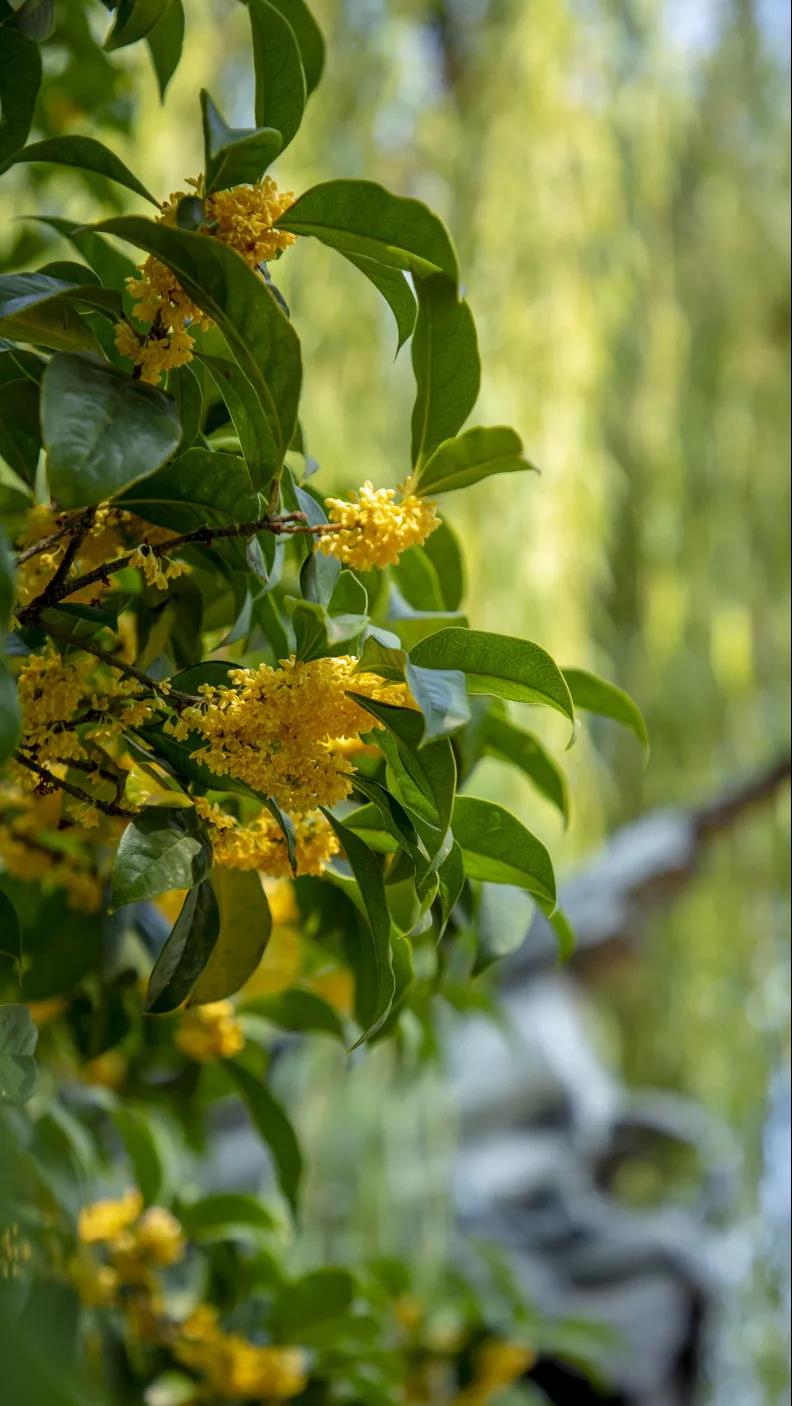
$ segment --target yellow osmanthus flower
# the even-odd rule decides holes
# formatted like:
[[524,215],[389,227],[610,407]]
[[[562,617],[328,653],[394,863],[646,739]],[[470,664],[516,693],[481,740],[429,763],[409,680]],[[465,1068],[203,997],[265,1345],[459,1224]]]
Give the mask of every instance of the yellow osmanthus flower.
[[489,1339],[475,1352],[473,1368],[474,1372],[473,1380],[455,1399],[454,1406],[487,1406],[506,1388],[522,1377],[535,1361],[535,1353],[526,1345],[499,1339]]
[[200,686],[204,702],[184,709],[178,719],[166,723],[164,728],[182,741],[193,731],[202,737],[205,743],[192,754],[216,774],[233,774],[258,791],[273,797],[284,809],[302,816],[322,805],[331,806],[349,794],[353,769],[348,759],[333,750],[334,740],[354,737],[377,726],[371,716],[347,695],[351,691],[382,701],[408,705],[411,700],[404,684],[385,684],[376,674],[355,672],[358,663],[351,655],[300,661],[291,656],[277,669],[262,663],[257,669],[234,669],[229,672],[230,687]]
[[325,501],[330,522],[340,526],[340,530],[319,536],[319,547],[325,554],[334,556],[346,564],[361,570],[392,566],[409,547],[422,544],[440,523],[434,504],[402,488],[398,491],[389,488],[375,489],[368,480],[348,501],[330,498]]
[[96,855],[93,847],[72,847],[67,854],[51,845],[49,831],[55,838],[62,817],[64,796],[59,791],[42,796],[28,789],[34,778],[20,767],[20,784],[7,783],[0,788],[0,801],[3,817],[0,827],[0,861],[7,872],[24,881],[40,883],[45,891],[60,889],[65,892],[70,907],[82,912],[96,912],[101,905],[102,884],[94,868]]
[[70,1258],[67,1262],[66,1271],[83,1305],[88,1308],[109,1307],[115,1303],[120,1284],[120,1277],[117,1270],[112,1266],[101,1262],[89,1253],[83,1252]]
[[227,1399],[247,1400],[252,1399],[286,1400],[298,1395],[304,1390],[307,1380],[304,1355],[299,1348],[255,1345],[241,1336],[224,1332],[218,1324],[216,1311],[208,1304],[199,1306],[189,1318],[182,1323],[173,1343],[174,1356],[184,1365],[200,1373],[209,1387]]
[[[93,511],[92,523],[81,542],[74,561],[74,570],[77,575],[87,573],[125,553],[130,547],[142,543],[153,544],[172,535],[172,531],[145,522],[135,514],[107,503],[98,505]],[[84,516],[84,510],[57,512],[47,505],[36,505],[28,511],[18,542],[20,549],[28,548],[59,532],[63,534],[46,551],[38,553],[22,563],[17,572],[16,587],[19,603],[25,605],[42,593],[61,562],[70,538],[69,525]],[[70,602],[89,603],[107,588],[107,582],[97,581],[69,595]],[[122,628],[129,628],[131,617],[126,616],[119,623]]]
[[180,1222],[166,1208],[154,1206],[147,1209],[130,1228],[121,1232],[108,1243],[112,1262],[123,1282],[131,1284],[148,1282],[150,1269],[169,1267],[182,1259],[187,1246]]
[[222,1058],[229,1058],[236,1054],[245,1046],[244,1034],[235,1014],[233,1005],[228,999],[190,1008],[183,1015],[173,1041],[182,1052],[197,1062],[209,1063]]
[[104,1199],[86,1206],[80,1211],[78,1219],[78,1237],[85,1244],[109,1243],[114,1241],[140,1217],[143,1209],[143,1200],[139,1190],[131,1189],[118,1199]]
[[[129,323],[118,322],[115,339],[118,350],[140,368],[140,379],[156,385],[162,373],[192,361],[194,339],[187,327],[208,329],[212,321],[191,299],[169,268],[153,254],[141,265],[140,276],[127,280],[127,287],[134,301],[133,314],[140,322],[152,324],[147,333],[139,336]],[[237,252],[252,269],[273,259],[296,241],[294,235],[272,228],[277,220],[293,202],[293,192],[280,192],[271,177],[266,176],[254,184],[238,186],[211,194],[205,198],[206,219],[200,230]],[[186,192],[174,192],[162,206],[158,223],[174,224],[179,203]],[[200,192],[201,179],[189,182]]]
[[[269,812],[263,811],[250,824],[221,828],[213,836],[215,862],[230,868],[245,870],[256,870],[273,877],[288,878],[291,873],[286,842],[282,829]],[[318,875],[322,873],[329,860],[339,849],[338,841],[330,825],[320,812],[296,817],[294,822],[297,875]]]
[[161,590],[167,590],[169,580],[174,579],[188,571],[187,565],[157,554],[151,550],[150,546],[144,545],[134,550],[130,558],[130,566],[137,568],[141,571],[147,584]]

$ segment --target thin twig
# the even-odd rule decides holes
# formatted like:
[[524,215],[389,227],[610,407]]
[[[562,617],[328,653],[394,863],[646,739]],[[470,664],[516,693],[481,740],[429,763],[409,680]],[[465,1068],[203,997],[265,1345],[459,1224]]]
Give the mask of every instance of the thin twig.
[[68,519],[56,531],[32,544],[16,556],[15,563],[17,568],[24,564],[35,556],[48,550],[59,542],[72,529],[72,520]]
[[134,680],[174,707],[193,705],[202,701],[199,696],[180,691],[156,680],[136,667],[121,660],[109,651],[86,640],[76,639],[65,631],[47,625],[47,630],[51,638],[70,645],[90,654],[125,676]]
[[101,800],[62,779],[57,777],[32,758],[26,756],[21,752],[17,752],[14,757],[17,762],[35,774],[49,787],[60,789],[73,798],[97,809],[108,816],[126,818],[131,818],[136,813],[113,803]]

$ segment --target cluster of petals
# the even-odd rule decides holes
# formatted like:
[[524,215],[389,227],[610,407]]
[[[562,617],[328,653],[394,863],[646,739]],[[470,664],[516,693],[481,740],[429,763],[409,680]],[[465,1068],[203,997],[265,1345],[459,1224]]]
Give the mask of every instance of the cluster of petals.
[[222,1395],[224,1400],[285,1400],[301,1394],[307,1383],[304,1355],[299,1348],[255,1344],[238,1334],[225,1332],[219,1324],[216,1310],[210,1304],[200,1304],[176,1331],[173,1346],[174,1355],[184,1365],[202,1375],[211,1389]]
[[357,660],[350,655],[299,661],[292,656],[275,669],[263,663],[256,669],[239,668],[229,672],[230,687],[202,686],[203,703],[183,709],[178,719],[165,723],[168,731],[183,740],[197,733],[203,743],[192,754],[217,775],[234,775],[259,793],[272,797],[284,810],[303,816],[322,805],[332,806],[349,794],[353,769],[347,757],[334,744],[340,739],[353,738],[377,725],[372,718],[349,694],[353,692],[373,699],[405,705],[410,700],[404,684],[386,684],[374,673],[356,672]]
[[[216,862],[229,868],[258,871],[273,878],[288,878],[292,873],[284,830],[269,812],[263,811],[246,825],[238,824],[218,830],[213,837],[213,848]],[[295,817],[293,824],[295,843],[296,875],[320,875],[339,847],[335,832],[319,811]]]
[[358,491],[352,493],[350,501],[332,498],[326,499],[329,521],[338,525],[340,530],[323,534],[319,539],[319,547],[325,554],[334,556],[349,566],[362,570],[392,566],[409,547],[422,544],[439,524],[435,504],[412,493],[387,488],[375,489],[369,480]]
[[199,1063],[210,1063],[222,1058],[230,1058],[240,1052],[245,1043],[244,1033],[235,1013],[233,1004],[228,1000],[220,1000],[191,1008],[183,1013],[174,1038],[175,1044],[185,1055]]

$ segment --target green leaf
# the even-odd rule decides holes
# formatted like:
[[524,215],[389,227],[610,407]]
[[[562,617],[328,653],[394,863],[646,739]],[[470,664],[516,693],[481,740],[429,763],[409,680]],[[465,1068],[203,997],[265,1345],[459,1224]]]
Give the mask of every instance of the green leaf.
[[461,894],[465,881],[464,858],[459,844],[455,840],[447,856],[438,867],[437,874],[439,883],[438,894],[438,904],[440,911],[439,936],[442,936],[455,906]]
[[441,737],[449,736],[464,726],[471,719],[464,674],[457,670],[447,670],[421,667],[408,661],[405,668],[405,678],[413,698],[418,705],[424,718],[424,730],[421,747]]
[[30,129],[41,79],[41,58],[38,46],[16,30],[0,26],[0,164],[24,145]]
[[[380,783],[357,772],[353,776],[354,789],[369,799],[370,805],[364,807],[345,819],[350,828],[359,831],[363,811],[372,813],[375,818],[376,829],[382,827],[387,835],[396,843],[392,846],[387,846],[386,850],[397,846],[404,850],[418,867],[428,859],[428,854],[406,811],[396,798]],[[382,845],[373,845],[374,848],[381,849]]]
[[193,446],[201,434],[204,410],[203,393],[199,377],[189,364],[169,371],[167,385],[168,391],[173,397],[178,409],[182,432],[178,452],[182,453]]
[[34,483],[41,445],[41,436],[39,406],[39,387],[29,379],[6,381],[0,388],[0,452],[8,465],[28,483]]
[[184,8],[181,0],[166,0],[166,4],[154,26],[147,33],[146,40],[151,56],[159,88],[161,100],[164,100],[168,85],[178,65],[182,50],[185,26]]
[[[256,521],[262,512],[259,498],[251,489],[248,473],[242,460],[236,456],[195,447],[188,450],[145,480],[126,491],[120,501],[145,520],[181,533],[201,527],[224,528],[240,522]],[[245,541],[239,537],[212,543],[212,551],[220,555],[236,570],[246,570]]]
[[384,883],[379,862],[367,845],[351,830],[327,810],[322,808],[339,841],[359,887],[366,915],[369,943],[355,946],[356,1015],[363,1029],[358,1045],[374,1034],[386,1018],[391,1006],[395,988],[390,941],[391,922],[385,897]]
[[4,764],[15,751],[21,731],[21,721],[16,682],[1,659],[0,661],[0,765]]
[[632,731],[648,751],[649,745],[648,731],[641,711],[630,695],[613,684],[588,671],[564,668],[563,672],[576,707],[616,721]]
[[415,298],[401,270],[389,267],[365,256],[341,251],[344,255],[378,290],[392,311],[397,326],[397,353],[413,332],[417,313],[417,306]]
[[257,872],[230,869],[218,864],[212,871],[212,881],[219,907],[220,921],[219,936],[206,966],[190,994],[188,1005],[195,1006],[224,999],[238,991],[257,968],[269,940],[272,924],[269,906]]
[[271,1232],[275,1227],[275,1220],[260,1199],[252,1195],[240,1192],[219,1192],[204,1196],[190,1203],[180,1202],[178,1209],[179,1217],[190,1239],[201,1241],[232,1238],[241,1231],[244,1235],[253,1232],[255,1239],[263,1232]]
[[243,1012],[259,1016],[284,1029],[295,1032],[328,1034],[344,1043],[345,1035],[343,1022],[335,1010],[314,992],[292,988],[272,995],[260,996],[244,1003]]
[[476,917],[475,927],[477,946],[472,975],[477,976],[521,947],[527,936],[536,909],[531,896],[522,889],[509,884],[494,884],[484,883],[481,890]]
[[568,961],[574,953],[576,945],[576,937],[575,932],[566,914],[562,909],[558,908],[551,912],[547,910],[546,905],[541,905],[555,933],[558,945],[559,957],[561,961]]
[[285,1284],[276,1297],[272,1306],[272,1326],[278,1340],[299,1341],[300,1335],[318,1322],[349,1313],[355,1293],[355,1281],[346,1269],[321,1267]]
[[113,25],[104,43],[104,50],[113,51],[129,45],[147,36],[159,21],[169,0],[119,0]]
[[299,128],[307,99],[306,78],[299,46],[293,28],[281,10],[266,0],[247,0],[252,33],[255,80],[255,119],[258,126],[276,129],[282,135],[282,147],[286,148]]
[[303,1167],[302,1156],[294,1130],[284,1110],[265,1085],[240,1064],[226,1060],[226,1069],[236,1085],[245,1104],[252,1123],[272,1154],[279,1185],[293,1211],[296,1212]]
[[497,883],[512,884],[536,895],[554,908],[556,895],[555,878],[551,860],[543,844],[509,812],[499,805],[469,796],[458,796],[455,801],[452,821],[454,836],[461,848],[467,877]]
[[269,424],[257,394],[241,368],[229,358],[198,353],[196,357],[207,369],[228,408],[247,468],[252,483],[263,483],[271,473],[272,454],[263,450],[270,440]]
[[62,235],[82,256],[104,285],[111,288],[116,288],[124,285],[126,278],[138,275],[134,262],[122,254],[109,242],[77,222],[56,216],[27,216],[29,220],[45,225]]
[[208,92],[202,89],[200,97],[203,123],[206,194],[240,184],[253,184],[264,174],[281,149],[283,142],[282,134],[272,126],[253,129],[233,129],[228,127]]
[[127,903],[153,898],[171,889],[191,889],[207,877],[212,865],[212,850],[205,829],[193,807],[164,807],[150,806],[145,808],[132,820],[123,833],[117,850],[112,874],[110,912]]
[[402,554],[398,562],[392,569],[393,578],[401,595],[414,610],[420,612],[443,612],[446,608],[440,576],[425,548],[415,545]]
[[325,46],[322,34],[305,0],[271,0],[271,4],[281,13],[291,26],[298,44],[306,81],[306,88],[309,95],[316,87],[323,71],[325,56]]
[[126,1102],[112,1109],[111,1116],[120,1136],[134,1173],[134,1181],[147,1205],[157,1204],[167,1194],[169,1150],[162,1123],[152,1109],[144,1105],[136,1109]]
[[54,498],[61,508],[87,507],[112,498],[129,485],[154,473],[177,448],[182,433],[175,402],[155,387],[145,385],[108,364],[82,354],[62,354],[52,358],[42,380],[41,414],[49,485]]
[[11,959],[18,967],[22,956],[22,943],[20,923],[14,906],[9,897],[0,889],[0,954]]
[[37,1031],[27,1007],[20,1004],[0,1005],[0,1105],[7,1104],[21,1105],[27,1102],[35,1091],[37,1079],[37,1066],[33,1056],[37,1041]]
[[54,0],[24,0],[16,11],[16,23],[18,28],[26,37],[40,43],[51,37],[54,26]]
[[0,276],[0,335],[11,340],[45,346],[54,350],[93,349],[99,346],[94,333],[78,314],[77,307],[100,309],[112,315],[121,309],[120,295],[113,290],[97,288],[94,284],[78,286],[42,272]]
[[473,694],[489,694],[505,699],[552,707],[575,723],[575,713],[571,695],[563,674],[548,654],[535,644],[512,637],[478,631],[451,628],[443,630],[419,642],[410,652],[411,662],[428,668],[459,669],[466,675],[469,692]]
[[506,427],[473,427],[457,437],[444,440],[423,464],[414,478],[414,491],[421,495],[443,493],[466,487],[493,475],[534,469],[522,456],[522,442],[514,430]]
[[480,385],[480,365],[475,325],[467,303],[458,299],[455,283],[441,275],[417,280],[418,314],[412,341],[412,361],[416,384],[416,397],[412,418],[412,464],[420,470],[427,459],[443,441],[456,434],[475,404]]
[[0,634],[4,635],[9,629],[13,613],[15,594],[15,567],[14,556],[4,530],[0,526]]
[[542,744],[534,735],[519,728],[507,718],[493,712],[486,716],[483,728],[485,753],[507,761],[518,767],[532,782],[536,787],[560,812],[566,825],[569,820],[569,795],[567,782],[564,773]]
[[277,227],[304,236],[312,236],[345,254],[369,258],[389,267],[406,270],[424,277],[442,271],[455,285],[458,278],[457,260],[449,235],[441,221],[420,201],[394,195],[372,181],[337,180],[322,183],[307,190],[277,221]]
[[[260,443],[254,487],[263,489],[267,475],[278,474],[296,426],[301,377],[300,345],[294,329],[266,285],[233,250],[207,235],[183,231],[132,216],[111,219],[94,228],[114,234],[159,257],[171,268],[190,297],[219,326],[240,369],[252,389],[262,411]],[[234,387],[239,397],[241,387]]]
[[352,697],[385,727],[387,732],[375,734],[375,741],[387,758],[399,800],[411,817],[433,861],[444,859],[456,785],[456,765],[452,748],[447,737],[421,746],[425,721],[418,712],[374,701],[352,693]]
[[409,556],[413,550],[423,554],[434,568],[439,582],[443,600],[443,609],[450,612],[458,610],[464,595],[466,582],[464,561],[457,537],[446,520],[442,519],[422,547],[410,549],[404,556]]
[[95,138],[77,135],[62,135],[33,143],[16,152],[8,165],[27,163],[45,163],[63,165],[100,175],[144,198],[156,206],[160,204],[155,198],[115,153]]
[[152,970],[144,1004],[144,1011],[150,1015],[170,1013],[184,1004],[211,958],[218,939],[220,921],[218,905],[211,881],[206,879],[187,893],[179,916]]

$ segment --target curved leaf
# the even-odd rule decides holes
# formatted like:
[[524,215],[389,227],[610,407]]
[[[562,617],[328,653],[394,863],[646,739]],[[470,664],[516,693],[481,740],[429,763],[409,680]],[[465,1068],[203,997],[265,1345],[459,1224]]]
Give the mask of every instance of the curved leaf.
[[423,277],[442,271],[456,285],[458,274],[456,255],[447,231],[441,221],[421,201],[394,195],[374,182],[345,179],[325,182],[309,189],[277,220],[277,227],[305,236],[312,236],[347,255],[365,256],[389,267],[408,270]]
[[383,877],[379,862],[365,843],[326,809],[322,808],[340,843],[360,889],[370,940],[366,946],[355,946],[356,1015],[363,1029],[358,1045],[373,1035],[387,1017],[393,999],[395,988],[390,941],[391,923],[386,901]]
[[552,707],[574,722],[575,715],[572,697],[562,672],[546,652],[535,644],[512,637],[487,632],[449,628],[420,641],[410,652],[411,662],[430,668],[461,670],[466,676],[469,691],[474,694],[491,694],[498,697]]
[[419,468],[441,442],[456,434],[475,404],[480,385],[480,365],[475,325],[467,303],[458,299],[455,283],[441,274],[417,281],[418,313],[412,343],[412,360],[416,383],[416,397],[412,418],[412,462]]
[[148,806],[136,815],[122,834],[112,872],[110,912],[125,904],[155,897],[172,889],[192,888],[206,878],[211,868],[212,850],[204,828],[193,807],[164,807]]
[[41,79],[41,58],[38,45],[17,30],[2,25],[0,29],[0,163],[4,162],[23,146],[30,129]]
[[296,1211],[303,1168],[302,1154],[293,1128],[284,1110],[266,1086],[240,1064],[226,1060],[226,1068],[245,1104],[252,1123],[272,1154],[279,1184],[293,1211]]
[[[248,473],[241,459],[234,455],[193,447],[144,480],[129,488],[119,501],[147,521],[181,532],[201,527],[227,527],[236,523],[255,521],[262,512],[260,499],[251,489]],[[237,570],[246,570],[245,543],[240,537],[214,542],[211,548]]]
[[27,1102],[35,1091],[37,1079],[37,1068],[34,1056],[37,1039],[37,1031],[27,1007],[21,1004],[0,1005],[0,1105],[5,1104],[21,1105]]
[[321,30],[304,0],[270,0],[271,4],[283,15],[293,30],[299,49],[305,76],[307,95],[311,93],[317,85],[323,71],[325,56],[325,45]]
[[191,1239],[202,1241],[217,1238],[231,1238],[238,1232],[257,1234],[274,1230],[276,1222],[259,1197],[241,1192],[215,1192],[189,1203],[180,1202],[178,1209],[179,1217]]
[[256,969],[264,953],[271,932],[272,922],[268,903],[257,872],[230,869],[220,865],[213,868],[212,881],[218,903],[220,924],[218,938],[207,964],[190,994],[188,1005],[194,1006],[224,999],[240,989]]
[[113,51],[136,42],[150,33],[162,16],[168,4],[168,0],[119,0],[113,25],[105,40],[104,47],[106,51]]
[[556,896],[555,878],[551,859],[545,847],[516,817],[499,805],[473,797],[458,796],[455,802],[452,823],[454,836],[462,851],[467,878],[514,885],[534,894],[554,908]]
[[163,100],[169,83],[178,65],[182,49],[185,26],[184,8],[181,0],[166,0],[165,6],[155,24],[145,36],[152,60],[159,88],[161,100]]
[[645,749],[649,749],[649,738],[646,724],[641,711],[630,695],[613,684],[586,670],[565,668],[563,672],[576,707],[616,721],[631,730],[638,737]]
[[211,958],[217,942],[220,922],[217,900],[211,883],[208,878],[189,890],[185,898],[181,912],[151,972],[144,1007],[147,1014],[163,1014],[172,1012],[184,1004]]
[[52,358],[42,379],[41,410],[43,436],[47,455],[47,476],[54,499],[63,508],[86,507],[113,498],[130,484],[153,474],[176,449],[181,437],[181,426],[175,402],[156,387],[145,385],[97,358],[80,354],[61,354]]
[[282,134],[272,126],[253,129],[233,129],[228,127],[208,92],[202,89],[200,96],[202,110],[206,192],[221,190],[237,184],[254,183],[262,176],[283,147]]
[[491,712],[486,718],[483,725],[484,747],[485,752],[515,765],[526,774],[535,786],[560,812],[566,825],[569,819],[569,795],[567,782],[564,773],[539,740],[532,734],[518,727],[507,718]]
[[473,427],[457,437],[443,441],[424,463],[414,478],[414,491],[421,495],[449,492],[468,486],[496,474],[533,470],[534,466],[522,457],[522,442],[514,430],[506,427]]
[[92,137],[77,135],[64,135],[46,139],[29,145],[16,152],[8,164],[35,163],[42,162],[72,167],[103,176],[141,196],[157,207],[159,202],[117,155],[101,142]]
[[401,270],[389,267],[370,258],[362,255],[341,251],[346,259],[362,272],[377,289],[388,304],[393,314],[397,329],[397,353],[413,332],[417,313],[417,306],[415,298]]
[[306,78],[300,50],[294,30],[282,10],[267,0],[247,0],[252,34],[255,78],[255,120],[259,127],[273,128],[280,132],[284,150],[299,129],[304,111],[307,95]]

